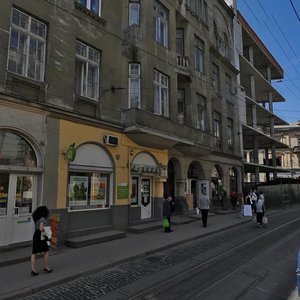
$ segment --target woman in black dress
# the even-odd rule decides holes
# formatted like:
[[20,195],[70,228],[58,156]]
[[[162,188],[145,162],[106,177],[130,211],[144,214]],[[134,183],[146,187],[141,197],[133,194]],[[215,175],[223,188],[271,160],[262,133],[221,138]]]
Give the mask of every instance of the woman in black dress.
[[49,217],[49,211],[47,207],[45,206],[40,206],[33,212],[32,216],[35,223],[35,231],[33,237],[33,245],[31,259],[31,272],[32,276],[35,276],[39,274],[36,270],[36,255],[39,253],[44,253],[44,271],[48,273],[52,273],[52,269],[49,266],[49,249],[48,240],[46,236],[44,234],[44,227],[49,225],[47,218]]

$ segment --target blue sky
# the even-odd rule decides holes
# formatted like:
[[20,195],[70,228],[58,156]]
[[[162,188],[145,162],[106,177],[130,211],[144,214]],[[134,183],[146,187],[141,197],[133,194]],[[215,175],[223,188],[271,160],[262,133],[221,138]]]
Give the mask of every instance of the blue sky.
[[290,123],[300,120],[300,0],[237,0],[239,10],[250,25],[266,46],[283,69],[284,71],[284,79],[280,82],[272,82],[276,88],[287,101],[284,103],[274,103],[274,110],[275,113]]

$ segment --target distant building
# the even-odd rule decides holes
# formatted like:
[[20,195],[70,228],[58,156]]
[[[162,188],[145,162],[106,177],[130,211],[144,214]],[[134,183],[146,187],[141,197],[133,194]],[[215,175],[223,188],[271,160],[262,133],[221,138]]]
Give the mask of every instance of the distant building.
[[288,145],[288,149],[278,149],[276,152],[276,156],[280,159],[281,167],[289,171],[288,173],[278,173],[278,177],[300,178],[300,121],[299,121],[283,126],[275,126],[275,136],[283,143]]

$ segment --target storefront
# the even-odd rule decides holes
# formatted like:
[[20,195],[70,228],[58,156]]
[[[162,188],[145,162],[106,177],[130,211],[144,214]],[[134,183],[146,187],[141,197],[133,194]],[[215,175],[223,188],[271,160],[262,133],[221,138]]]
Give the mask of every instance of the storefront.
[[136,207],[140,209],[140,219],[148,219],[153,217],[153,179],[156,175],[157,178],[160,174],[160,170],[157,162],[150,154],[146,153],[140,153],[131,161],[131,206],[132,208]]
[[42,171],[41,166],[41,160],[34,147],[33,143],[31,143],[28,137],[15,130],[0,129],[0,246],[4,246],[14,244],[31,240],[33,232],[34,226],[31,215],[37,206],[37,202],[39,190],[38,187]]

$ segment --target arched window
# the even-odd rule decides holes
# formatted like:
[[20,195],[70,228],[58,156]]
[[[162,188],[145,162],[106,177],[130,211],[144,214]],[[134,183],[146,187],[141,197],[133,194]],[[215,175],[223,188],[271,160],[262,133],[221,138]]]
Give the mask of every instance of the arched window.
[[69,166],[69,180],[68,205],[70,210],[104,208],[110,206],[112,197],[113,163],[107,152],[99,146],[95,144],[84,144],[76,149],[76,156]]
[[228,38],[226,34],[224,32],[223,34],[223,55],[228,58],[229,56],[229,51],[228,46],[229,48]]
[[4,165],[24,167],[37,167],[37,160],[35,152],[31,145],[22,137],[11,132],[6,130],[0,130],[0,165]]

